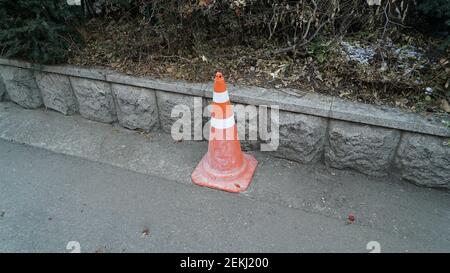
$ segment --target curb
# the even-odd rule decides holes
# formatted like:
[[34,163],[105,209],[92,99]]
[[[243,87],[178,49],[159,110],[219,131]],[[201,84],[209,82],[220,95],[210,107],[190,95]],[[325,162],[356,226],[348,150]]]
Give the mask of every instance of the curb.
[[[259,107],[267,105],[278,105],[280,110],[280,145],[277,151],[271,153],[275,156],[303,163],[323,162],[329,166],[341,169],[351,169],[372,176],[384,176],[399,172],[402,178],[422,186],[450,188],[450,146],[445,144],[450,135],[450,128],[445,126],[439,116],[424,117],[418,114],[405,112],[398,109],[350,102],[337,98],[297,91],[235,86],[229,85],[230,100],[234,103]],[[85,118],[106,123],[118,122],[123,127],[148,131],[157,130],[160,126],[166,133],[175,119],[171,117],[171,111],[174,105],[181,103],[186,104],[193,113],[208,103],[212,96],[212,84],[190,83],[131,76],[121,74],[104,69],[69,66],[44,66],[21,61],[0,58],[0,94],[25,108],[38,108],[44,106],[67,115],[79,113]],[[263,141],[256,143],[242,144],[247,148],[256,150]]]

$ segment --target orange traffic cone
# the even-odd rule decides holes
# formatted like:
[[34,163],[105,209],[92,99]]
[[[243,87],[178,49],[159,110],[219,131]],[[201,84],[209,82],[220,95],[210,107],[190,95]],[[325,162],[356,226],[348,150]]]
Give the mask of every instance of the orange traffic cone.
[[221,73],[217,72],[215,77],[214,86],[213,102],[211,110],[211,124],[208,151],[202,159],[194,171],[191,176],[194,183],[199,185],[226,191],[231,192],[238,192],[245,191],[249,185],[258,163],[254,157],[250,155],[242,153],[238,137],[232,106],[230,102],[224,79]]

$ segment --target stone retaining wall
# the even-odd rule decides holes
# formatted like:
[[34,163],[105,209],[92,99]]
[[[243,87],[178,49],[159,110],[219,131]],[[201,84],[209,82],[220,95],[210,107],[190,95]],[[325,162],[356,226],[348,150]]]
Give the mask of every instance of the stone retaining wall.
[[[323,162],[332,167],[342,169],[350,169],[373,176],[399,175],[404,179],[423,186],[450,188],[450,128],[442,122],[448,116],[422,116],[392,108],[348,102],[341,99],[285,89],[280,90],[234,86],[229,85],[230,100],[237,105],[254,105],[258,107],[276,105],[280,108],[279,119],[280,144],[277,150],[271,153],[275,156],[304,163]],[[69,66],[45,66],[7,59],[0,59],[0,99],[12,101],[25,108],[33,109],[45,106],[66,115],[79,114],[87,119],[107,123],[118,122],[121,126],[131,129],[140,129],[148,132],[161,129],[168,133],[176,118],[171,117],[172,106],[182,103],[187,106],[193,113],[209,103],[212,96],[212,82],[207,84],[195,84],[176,81],[142,78],[119,74],[105,69],[86,68]],[[258,149],[264,141],[244,141],[242,146],[248,149]],[[239,131],[241,136],[249,133]],[[195,103],[195,99],[200,100],[201,104]]]

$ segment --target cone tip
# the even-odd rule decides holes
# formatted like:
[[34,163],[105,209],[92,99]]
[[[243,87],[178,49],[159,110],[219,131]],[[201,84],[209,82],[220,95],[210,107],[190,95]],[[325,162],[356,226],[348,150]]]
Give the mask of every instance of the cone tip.
[[216,72],[214,83],[214,91],[217,92],[222,92],[226,91],[226,86],[224,78],[221,72]]

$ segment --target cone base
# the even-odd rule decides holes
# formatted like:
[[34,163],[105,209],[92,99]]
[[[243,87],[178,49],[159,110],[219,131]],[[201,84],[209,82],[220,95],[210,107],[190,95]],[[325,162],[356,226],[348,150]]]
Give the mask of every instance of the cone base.
[[243,154],[244,158],[244,167],[236,172],[225,175],[218,176],[211,172],[205,167],[206,161],[207,156],[205,155],[200,162],[194,171],[191,176],[194,183],[201,186],[207,187],[234,193],[241,192],[245,191],[250,184],[258,162],[253,156],[247,154]]

